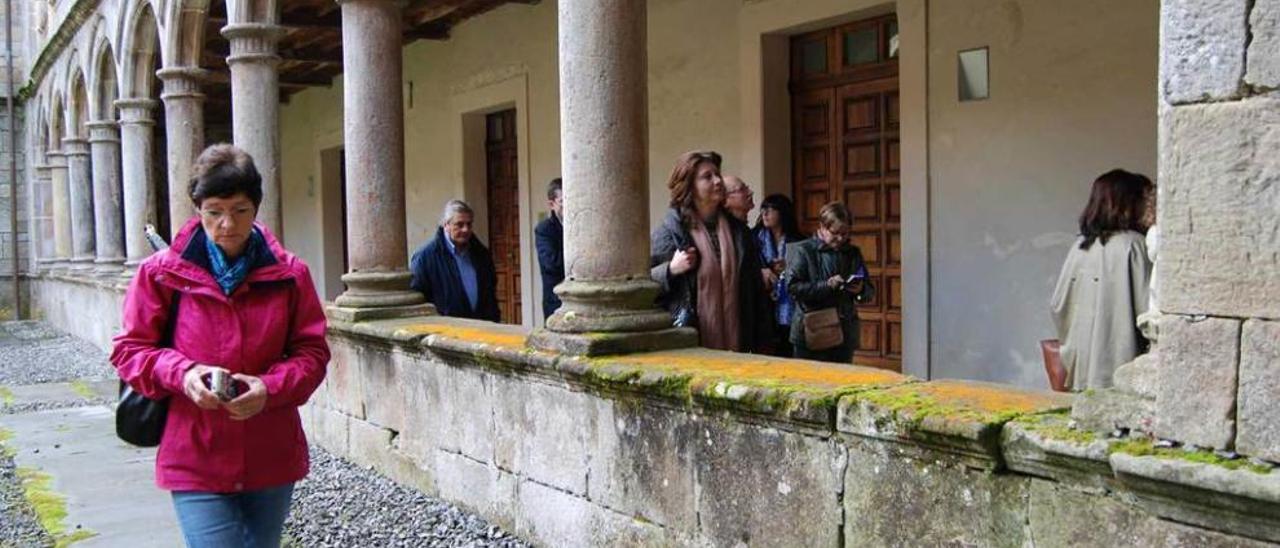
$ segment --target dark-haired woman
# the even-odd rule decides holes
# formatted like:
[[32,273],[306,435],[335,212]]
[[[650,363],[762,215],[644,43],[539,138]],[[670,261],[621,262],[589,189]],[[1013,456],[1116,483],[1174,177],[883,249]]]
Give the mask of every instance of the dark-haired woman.
[[774,194],[765,198],[760,207],[760,215],[753,232],[761,252],[761,261],[764,266],[765,290],[773,304],[773,327],[774,355],[791,358],[793,350],[790,340],[790,327],[794,304],[786,286],[784,273],[786,269],[786,247],[805,240],[797,222],[793,202],[783,194]]
[[[171,246],[141,262],[128,290],[123,309],[122,332],[115,338],[111,361],[122,379],[151,399],[169,398],[168,416],[156,459],[156,483],[170,492],[188,547],[278,546],[295,483],[309,472],[308,451],[298,411],[323,379],[330,354],[325,339],[326,319],[306,265],[283,247],[264,225],[254,222],[262,197],[261,178],[248,154],[230,145],[214,145],[198,157],[188,194],[198,213],[174,238]],[[237,393],[214,390],[228,374]]]
[[1103,174],[1093,184],[1090,199],[1079,220],[1080,235],[1068,254],[1052,298],[1052,316],[1058,333],[1062,363],[1067,372],[1066,387],[1073,391],[1111,387],[1114,370],[1145,351],[1146,344],[1136,324],[1137,317],[1147,310],[1150,273],[1152,269],[1145,242],[1148,197],[1155,187],[1146,176],[1117,169]]
[[725,189],[720,173],[721,156],[714,152],[688,152],[679,157],[668,181],[671,196],[670,207],[662,223],[651,235],[651,276],[662,288],[657,302],[672,312],[675,325],[697,327],[701,346],[714,349],[747,352],[756,351],[763,347],[769,333],[768,306],[764,299],[759,252],[746,224],[724,211]]

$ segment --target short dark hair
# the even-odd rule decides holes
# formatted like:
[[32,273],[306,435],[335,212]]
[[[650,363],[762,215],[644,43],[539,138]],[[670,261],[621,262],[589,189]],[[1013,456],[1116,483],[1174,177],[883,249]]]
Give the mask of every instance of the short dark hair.
[[1143,223],[1149,195],[1154,189],[1154,184],[1147,176],[1119,169],[1114,169],[1098,177],[1093,184],[1089,201],[1079,219],[1080,234],[1084,237],[1079,248],[1087,251],[1095,241],[1100,241],[1104,246],[1113,233],[1131,230],[1145,234],[1146,228]]
[[551,180],[548,185],[547,194],[547,200],[555,200],[557,192],[562,194],[562,178],[558,177]]
[[[764,199],[760,207],[761,211],[771,209],[779,213],[781,226],[785,236],[790,239],[799,240],[805,238],[799,227],[793,202],[784,194],[771,194]],[[765,230],[763,216],[762,214],[756,221],[756,229]]]
[[240,148],[230,144],[223,143],[213,145],[205,149],[196,160],[193,175],[189,185],[189,195],[195,206],[199,207],[205,199],[213,197],[226,198],[242,193],[250,199],[256,208],[260,206],[263,197],[262,180],[251,156]]

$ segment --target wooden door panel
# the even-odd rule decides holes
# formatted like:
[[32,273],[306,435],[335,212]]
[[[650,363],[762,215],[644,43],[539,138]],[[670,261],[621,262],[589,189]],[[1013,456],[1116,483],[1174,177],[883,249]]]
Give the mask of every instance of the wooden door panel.
[[864,260],[868,268],[879,268],[882,264],[879,253],[881,248],[880,242],[882,234],[879,230],[865,231],[855,231],[850,236],[850,241],[861,250]]
[[881,220],[880,215],[880,189],[878,185],[869,186],[849,187],[845,188],[844,200],[849,209],[855,224],[866,223],[877,223]]
[[519,211],[518,206],[517,146],[515,127],[515,109],[486,115],[486,140],[487,194],[490,250],[493,256],[497,278],[495,291],[502,323],[521,324]]
[[880,173],[879,150],[880,142],[851,143],[845,145],[844,163],[845,167],[843,174],[846,180],[873,177],[878,177]]

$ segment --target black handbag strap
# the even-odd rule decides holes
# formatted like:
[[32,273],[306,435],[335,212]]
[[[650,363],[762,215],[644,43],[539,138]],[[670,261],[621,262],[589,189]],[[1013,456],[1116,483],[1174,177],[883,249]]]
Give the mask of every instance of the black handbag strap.
[[[169,308],[169,314],[166,320],[166,326],[157,346],[161,348],[173,348],[173,340],[176,323],[176,317],[179,307],[179,303],[181,292],[175,289],[172,293]],[[120,381],[119,393],[123,395],[128,384],[122,379]]]

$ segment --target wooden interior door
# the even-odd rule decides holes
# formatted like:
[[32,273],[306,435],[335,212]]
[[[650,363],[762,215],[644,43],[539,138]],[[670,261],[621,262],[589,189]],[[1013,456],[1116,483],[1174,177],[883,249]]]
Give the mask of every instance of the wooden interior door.
[[859,307],[861,325],[860,346],[854,354],[856,363],[901,371],[902,343],[902,271],[900,225],[900,169],[899,110],[896,18],[892,15],[865,20],[799,36],[792,39],[793,171],[794,195],[803,228],[810,233],[817,229],[819,209],[828,202],[842,201],[853,217],[852,240],[861,250],[877,293],[874,300]]
[[502,323],[521,324],[519,203],[517,160],[517,146],[514,108],[486,115],[486,163],[489,245],[495,264],[497,276],[496,294]]

